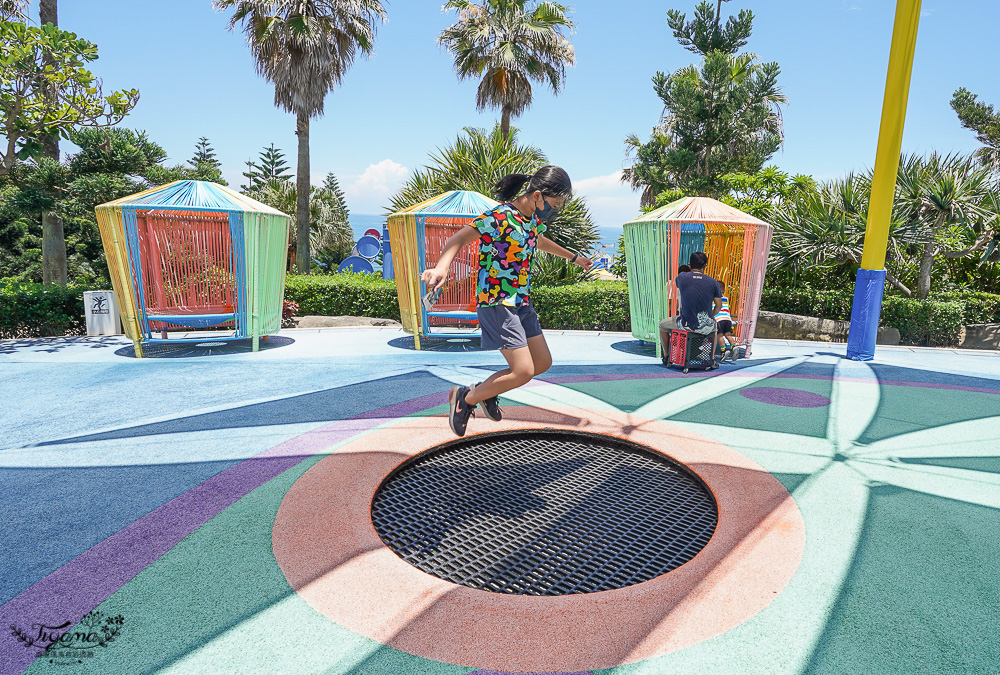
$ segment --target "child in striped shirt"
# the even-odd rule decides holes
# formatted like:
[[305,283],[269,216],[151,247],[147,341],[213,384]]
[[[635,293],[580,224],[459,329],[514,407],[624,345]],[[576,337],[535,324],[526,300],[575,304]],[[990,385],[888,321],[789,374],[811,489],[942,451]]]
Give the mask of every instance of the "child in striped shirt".
[[723,352],[721,360],[725,360],[725,352],[729,350],[732,360],[737,360],[739,357],[739,351],[733,336],[733,318],[731,314],[726,293],[726,285],[723,281],[718,281],[721,296],[721,301],[722,305],[720,311],[716,314],[715,319],[717,323],[717,348]]

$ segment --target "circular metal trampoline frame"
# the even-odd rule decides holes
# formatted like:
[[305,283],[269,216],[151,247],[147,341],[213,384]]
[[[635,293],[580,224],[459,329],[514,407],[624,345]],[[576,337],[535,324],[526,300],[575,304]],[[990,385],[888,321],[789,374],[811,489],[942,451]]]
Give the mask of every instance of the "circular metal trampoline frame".
[[410,564],[441,579],[472,588],[506,594],[551,596],[612,590],[650,580],[683,565],[703,549],[716,529],[718,514],[714,497],[694,472],[647,446],[607,435],[552,429],[533,429],[481,434],[444,443],[404,462],[382,482],[372,502],[372,521],[385,545]]

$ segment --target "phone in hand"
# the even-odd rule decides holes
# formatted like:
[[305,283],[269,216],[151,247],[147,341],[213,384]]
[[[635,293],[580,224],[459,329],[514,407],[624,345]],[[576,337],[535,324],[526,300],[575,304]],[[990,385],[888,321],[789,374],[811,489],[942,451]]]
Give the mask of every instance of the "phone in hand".
[[427,312],[431,311],[433,307],[439,299],[443,290],[443,286],[429,292],[423,296],[422,301],[424,307]]

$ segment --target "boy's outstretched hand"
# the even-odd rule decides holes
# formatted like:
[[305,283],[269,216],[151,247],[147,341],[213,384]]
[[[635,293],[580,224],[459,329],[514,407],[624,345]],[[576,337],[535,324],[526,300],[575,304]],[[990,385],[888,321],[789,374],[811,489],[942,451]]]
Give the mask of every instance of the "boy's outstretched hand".
[[436,268],[426,269],[421,276],[421,281],[426,285],[429,290],[434,290],[443,285],[447,277],[447,271],[441,271]]
[[594,265],[594,261],[588,258],[581,255],[577,259],[574,263],[575,264],[586,270],[588,270]]

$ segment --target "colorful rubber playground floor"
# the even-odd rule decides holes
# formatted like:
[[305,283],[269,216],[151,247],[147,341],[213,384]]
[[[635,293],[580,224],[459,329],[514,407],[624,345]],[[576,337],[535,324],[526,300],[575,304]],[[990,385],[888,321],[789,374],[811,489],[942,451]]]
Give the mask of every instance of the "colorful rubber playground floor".
[[466,588],[423,574],[387,549],[370,529],[370,498],[381,477],[414,453],[450,438],[445,417],[449,387],[479,381],[502,364],[500,357],[459,339],[416,352],[409,337],[392,328],[283,331],[256,355],[239,345],[186,345],[136,360],[121,337],[0,341],[0,673],[581,673],[1000,673],[1000,353],[880,347],[872,363],[849,362],[841,345],[757,341],[752,356],[708,373],[667,370],[648,347],[623,334],[547,333],[556,364],[543,377],[502,400],[505,421],[471,420],[468,434],[538,427],[605,433],[654,445],[702,475],[719,502],[719,525],[709,545],[689,562],[662,577],[616,590],[557,597],[515,596]]

